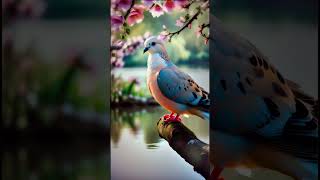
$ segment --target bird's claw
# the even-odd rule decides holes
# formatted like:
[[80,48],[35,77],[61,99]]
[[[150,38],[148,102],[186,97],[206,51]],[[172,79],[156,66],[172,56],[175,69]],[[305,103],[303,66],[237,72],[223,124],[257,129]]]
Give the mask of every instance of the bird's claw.
[[170,116],[170,114],[167,114],[163,116],[164,120],[168,119]]
[[179,117],[178,117],[168,114],[164,115],[163,118],[165,123],[174,122],[180,122],[183,120]]

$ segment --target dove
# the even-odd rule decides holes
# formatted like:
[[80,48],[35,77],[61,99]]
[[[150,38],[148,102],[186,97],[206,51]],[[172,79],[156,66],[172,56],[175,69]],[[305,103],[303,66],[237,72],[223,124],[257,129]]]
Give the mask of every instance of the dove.
[[181,121],[180,115],[185,114],[195,115],[203,119],[209,120],[209,108],[210,106],[209,93],[201,87],[187,74],[179,69],[170,59],[168,55],[163,41],[156,36],[152,36],[145,40],[144,45],[144,53],[149,53],[148,59],[147,66],[147,85],[149,89],[151,94],[158,103],[167,110],[172,113],[164,116],[164,121],[167,122],[177,121]]
[[211,179],[220,179],[219,176],[225,167],[234,167],[245,166],[250,168],[259,167],[271,169],[287,175],[295,179],[317,179],[318,135],[318,100],[304,92],[300,86],[294,82],[285,78],[269,60],[250,42],[234,32],[227,30],[217,18],[213,16],[210,21],[210,33],[212,36],[210,71],[212,71],[212,98],[214,111],[212,115],[212,119],[210,129],[210,161],[213,165],[213,169],[211,172]]

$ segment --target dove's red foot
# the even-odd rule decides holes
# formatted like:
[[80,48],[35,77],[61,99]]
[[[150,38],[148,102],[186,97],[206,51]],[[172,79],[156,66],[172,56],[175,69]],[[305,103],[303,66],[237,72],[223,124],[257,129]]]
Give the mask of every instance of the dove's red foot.
[[172,114],[167,114],[163,116],[164,120],[164,122],[168,123],[169,122],[181,122],[181,117],[180,119],[179,115],[174,116],[173,114],[175,113],[170,113]]
[[224,178],[223,177],[219,177],[221,173],[223,170],[223,168],[219,167],[214,167],[214,168],[210,176],[210,180],[224,180]]

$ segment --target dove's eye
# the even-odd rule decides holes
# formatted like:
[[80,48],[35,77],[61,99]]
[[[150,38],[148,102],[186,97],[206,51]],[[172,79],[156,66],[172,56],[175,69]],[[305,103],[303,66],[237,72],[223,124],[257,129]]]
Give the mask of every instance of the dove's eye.
[[151,45],[153,46],[157,43],[154,42],[152,42]]

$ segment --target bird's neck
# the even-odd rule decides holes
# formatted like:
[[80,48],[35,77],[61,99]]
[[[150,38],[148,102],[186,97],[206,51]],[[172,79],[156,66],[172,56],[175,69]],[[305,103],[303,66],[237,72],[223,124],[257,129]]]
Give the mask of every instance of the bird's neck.
[[170,63],[170,61],[164,59],[161,55],[162,54],[156,53],[154,54],[149,54],[148,61],[148,69],[152,70],[153,69],[163,68],[168,66]]
[[165,48],[162,48],[162,51],[159,53],[162,58],[167,61],[169,61],[169,57]]

